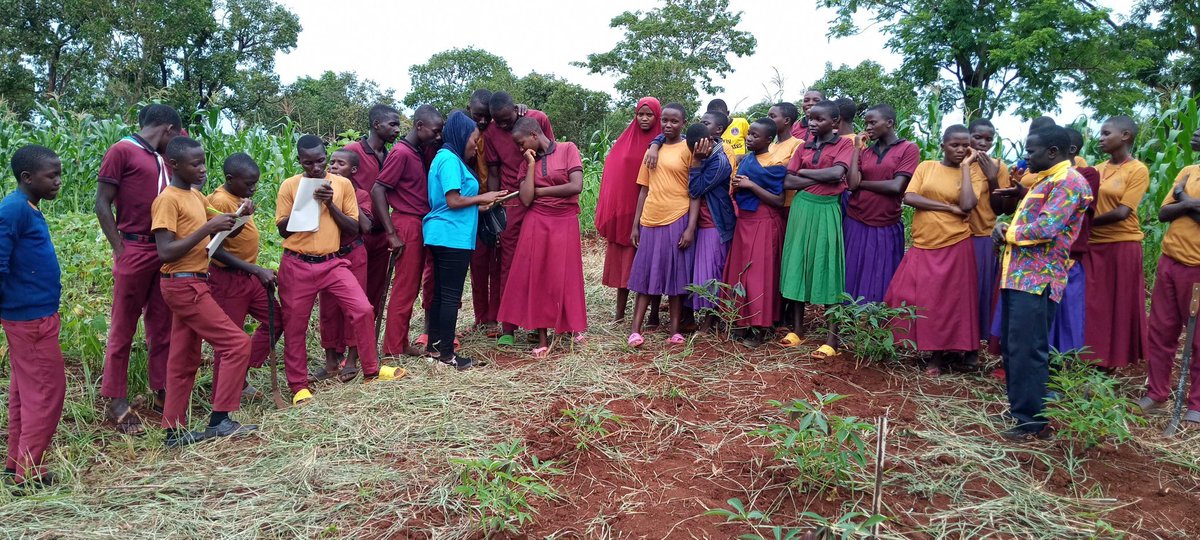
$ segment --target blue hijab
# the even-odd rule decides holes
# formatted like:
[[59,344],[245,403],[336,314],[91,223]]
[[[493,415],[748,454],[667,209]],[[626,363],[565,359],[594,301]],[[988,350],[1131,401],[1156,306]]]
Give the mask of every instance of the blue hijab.
[[477,128],[476,122],[461,110],[456,110],[451,113],[444,126],[442,133],[443,143],[442,148],[450,151],[465,163],[467,161],[464,155],[467,142],[471,135]]

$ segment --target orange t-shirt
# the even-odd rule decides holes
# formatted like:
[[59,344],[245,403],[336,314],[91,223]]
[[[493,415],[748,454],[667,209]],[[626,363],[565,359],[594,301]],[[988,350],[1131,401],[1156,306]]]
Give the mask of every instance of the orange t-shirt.
[[[1163,254],[1180,263],[1190,266],[1200,266],[1200,224],[1188,215],[1183,215],[1170,222],[1162,242],[1161,249]],[[1176,178],[1176,184],[1185,177],[1189,178],[1184,190],[1188,196],[1200,198],[1200,165],[1191,165],[1182,169]],[[1174,197],[1174,185],[1163,202],[1163,206],[1177,202]]]
[[[326,206],[321,206],[318,228],[316,232],[295,232],[283,240],[283,248],[301,254],[317,256],[324,256],[337,252],[340,248],[341,232]],[[326,179],[334,189],[333,201],[346,216],[357,221],[359,214],[358,203],[353,185],[348,179],[328,172]],[[283,181],[279,188],[275,219],[277,224],[289,218],[293,208],[294,200],[302,175],[297,175]]]
[[[796,137],[792,137],[782,142],[772,142],[767,153],[767,163],[762,166],[780,165],[787,166],[790,162],[797,149],[804,141]],[[795,190],[784,190],[784,207],[790,207],[795,195]]]
[[1120,165],[1113,165],[1109,160],[1099,164],[1095,167],[1101,175],[1100,193],[1096,197],[1096,216],[1107,213],[1122,205],[1132,210],[1128,218],[1112,224],[1092,227],[1089,243],[1096,244],[1130,241],[1141,241],[1144,236],[1137,213],[1138,207],[1149,186],[1149,169],[1139,160],[1131,159]]
[[[990,204],[990,197],[986,195],[981,195],[974,210],[969,214],[968,223],[972,236],[981,237],[990,236],[996,222],[996,215]],[[973,187],[978,193],[987,194],[988,188],[987,179],[978,163],[971,163],[971,179]],[[1011,186],[1010,174],[1007,165],[1001,160],[996,160],[999,168],[997,176],[998,188],[1003,189]]]
[[653,227],[669,225],[688,213],[690,202],[688,187],[692,156],[685,141],[681,140],[676,144],[665,144],[660,148],[658,162],[655,169],[650,169],[643,163],[636,181],[638,185],[649,187],[640,219],[640,225]]
[[[222,244],[225,251],[231,255],[250,264],[256,264],[259,251],[260,234],[253,219],[244,224],[241,231],[235,236],[231,235],[226,238]],[[233,213],[237,211],[242,203],[242,199],[231,194],[222,187],[219,187],[207,197],[208,205],[214,209],[224,213]],[[213,258],[212,264],[222,267],[226,266]]]
[[[912,238],[914,247],[925,249],[937,249],[953,245],[970,237],[971,233],[967,220],[947,212],[922,210],[917,209],[912,220]],[[936,160],[921,162],[916,169],[906,191],[937,202],[957,205],[962,184],[962,169],[949,167]],[[973,181],[972,186],[977,196],[981,196],[983,188]]]
[[[168,186],[155,199],[152,205],[152,231],[165,230],[172,232],[179,239],[192,235],[207,223],[208,218],[206,209],[208,202],[199,190],[178,188],[174,186]],[[207,242],[202,240],[194,246],[179,260],[162,264],[161,272],[165,274],[182,273],[205,273],[208,267]]]

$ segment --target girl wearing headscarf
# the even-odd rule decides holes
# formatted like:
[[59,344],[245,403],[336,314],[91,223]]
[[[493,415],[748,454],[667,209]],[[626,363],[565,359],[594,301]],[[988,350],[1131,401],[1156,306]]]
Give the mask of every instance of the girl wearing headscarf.
[[426,313],[430,347],[435,348],[439,362],[464,370],[476,364],[474,360],[454,353],[454,342],[457,318],[467,272],[475,245],[479,213],[486,210],[508,192],[497,191],[480,194],[478,181],[465,161],[475,157],[479,133],[475,122],[461,110],[455,110],[448,118],[442,132],[443,144],[431,163],[428,178],[430,211],[423,219],[422,233],[432,258],[434,294]]
[[608,241],[602,279],[603,285],[618,289],[615,320],[623,320],[628,299],[628,280],[637,248],[631,243],[631,234],[640,188],[636,182],[648,146],[661,132],[661,106],[658,100],[652,97],[645,97],[637,102],[634,118],[624,132],[617,139],[605,160],[595,218],[595,224],[598,234]]

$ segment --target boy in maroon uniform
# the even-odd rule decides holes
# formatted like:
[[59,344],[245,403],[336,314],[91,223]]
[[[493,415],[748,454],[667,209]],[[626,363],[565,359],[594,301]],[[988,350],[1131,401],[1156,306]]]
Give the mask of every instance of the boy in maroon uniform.
[[[400,133],[400,114],[395,108],[380,104],[372,107],[369,112],[370,131],[366,136],[345,146],[342,150],[354,153],[358,158],[357,170],[352,176],[346,177],[354,184],[355,188],[369,193],[379,176],[389,153],[388,146],[396,141]],[[386,269],[389,257],[387,240],[383,229],[376,223],[372,230],[362,236],[367,258],[367,283],[365,291],[377,314],[383,310],[384,306],[373,305],[379,301],[386,284]]]

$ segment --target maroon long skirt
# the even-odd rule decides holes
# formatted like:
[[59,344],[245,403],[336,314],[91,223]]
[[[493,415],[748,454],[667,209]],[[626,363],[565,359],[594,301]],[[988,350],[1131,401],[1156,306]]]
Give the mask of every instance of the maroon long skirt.
[[905,254],[883,301],[894,308],[903,304],[916,307],[916,318],[912,320],[895,320],[891,322],[896,341],[912,340],[919,351],[971,351],[980,347],[979,300],[974,246],[969,237],[950,246],[937,249],[912,248]]
[[608,240],[602,275],[602,284],[607,287],[620,289],[626,288],[637,249],[631,245],[623,245]]
[[1089,250],[1085,255],[1086,280],[1085,327],[1084,343],[1090,351],[1085,357],[1098,362],[1105,368],[1120,368],[1137,362],[1145,357],[1148,333],[1142,247],[1140,241],[1089,244]]
[[548,210],[535,206],[525,214],[513,261],[500,303],[498,318],[502,322],[530,329],[548,328],[560,333],[586,331],[587,324],[580,233],[577,214],[568,212]]
[[731,286],[744,289],[745,296],[738,301],[738,310],[740,317],[736,324],[740,326],[770,327],[779,315],[782,305],[779,289],[780,267],[783,236],[783,221],[778,211],[761,203],[757,211],[741,210],[736,224],[730,250],[726,261],[723,281]]

